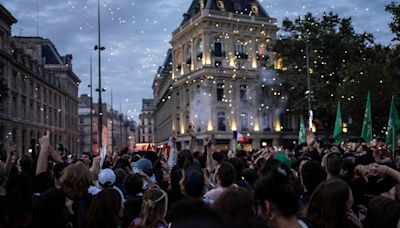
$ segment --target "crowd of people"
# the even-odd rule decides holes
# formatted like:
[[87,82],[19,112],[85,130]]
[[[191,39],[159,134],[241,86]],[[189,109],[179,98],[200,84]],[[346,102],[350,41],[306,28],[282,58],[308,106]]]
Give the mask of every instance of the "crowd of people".
[[248,152],[238,149],[228,152],[216,151],[212,134],[206,139],[204,147],[198,149],[195,133],[188,129],[191,140],[187,148],[180,151],[176,150],[176,137],[174,132],[170,139],[170,150],[133,152],[126,150],[92,158],[92,153],[83,153],[74,161],[66,160],[49,144],[49,132],[39,140],[40,149],[35,160],[29,153],[16,157],[14,146],[7,146],[2,154],[0,165],[0,227],[56,227],[113,228],[122,227],[145,228],[182,227],[238,227],[254,228],[258,227],[287,228],[305,227],[312,228],[382,227],[386,228],[400,227],[400,173],[395,158],[383,142],[357,142],[347,146],[323,145],[312,133],[308,133],[307,142],[298,146],[292,150],[278,147],[268,146],[260,150]]

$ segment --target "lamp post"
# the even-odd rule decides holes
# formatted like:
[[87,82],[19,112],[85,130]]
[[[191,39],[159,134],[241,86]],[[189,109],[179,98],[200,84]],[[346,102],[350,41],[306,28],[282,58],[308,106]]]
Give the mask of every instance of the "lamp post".
[[111,87],[111,152],[113,155],[114,148],[113,150],[114,144],[114,127],[113,129],[114,123],[114,117],[113,100],[113,92]]
[[311,103],[311,93],[310,76],[309,59],[309,41],[307,38],[306,43],[306,59],[307,83],[307,97],[308,109],[308,113],[309,121],[308,119],[309,128],[311,131],[313,124],[313,113]]
[[98,45],[95,45],[94,50],[98,50],[98,78],[99,84],[98,89],[95,90],[98,91],[98,135],[99,155],[102,145],[102,114],[103,116],[102,109],[102,100],[101,93],[106,90],[104,90],[101,86],[101,51],[106,50],[104,49],[106,48],[101,46],[101,34],[100,15],[100,0],[98,0]]
[[90,55],[90,86],[89,84],[90,90],[90,152],[92,155],[93,151],[93,92],[92,71],[92,55]]

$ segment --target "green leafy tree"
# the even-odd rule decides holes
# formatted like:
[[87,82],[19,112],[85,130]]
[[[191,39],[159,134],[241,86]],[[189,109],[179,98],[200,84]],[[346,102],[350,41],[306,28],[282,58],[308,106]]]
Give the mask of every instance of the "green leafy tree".
[[[362,92],[366,94],[355,94],[347,89],[351,85],[356,85],[360,86],[361,82],[360,78],[365,77],[368,73],[367,69],[368,51],[373,44],[373,36],[368,33],[357,34],[354,30],[351,23],[351,18],[339,18],[338,14],[328,13],[324,13],[322,17],[318,18],[309,13],[304,16],[299,17],[292,21],[286,18],[283,22],[282,27],[283,37],[277,41],[274,47],[274,51],[276,54],[276,59],[282,59],[284,65],[277,70],[278,78],[281,86],[277,88],[269,88],[277,86],[266,86],[265,88],[268,92],[274,89],[287,96],[287,105],[289,109],[297,114],[303,114],[307,113],[307,101],[305,92],[307,91],[306,64],[306,42],[308,42],[309,48],[309,57],[312,98],[312,105],[316,122],[319,127],[325,129],[325,132],[330,132],[333,128],[335,113],[336,102],[341,99],[346,107],[345,101],[358,100],[360,104],[364,103],[367,90]],[[361,112],[359,117],[354,119],[361,119],[363,112]]]
[[394,33],[395,37],[394,39],[393,37],[393,41],[400,41],[400,3],[392,2],[390,4],[386,5],[385,10],[392,14],[392,17],[393,21],[389,23],[389,26],[392,32]]

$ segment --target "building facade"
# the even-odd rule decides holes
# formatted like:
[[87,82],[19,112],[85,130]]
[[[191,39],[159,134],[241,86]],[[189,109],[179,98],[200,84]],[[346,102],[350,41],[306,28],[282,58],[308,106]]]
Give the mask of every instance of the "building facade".
[[[132,151],[136,143],[136,122],[127,117],[123,114],[113,109],[108,104],[103,104],[102,110],[108,110],[103,113],[103,121],[102,140],[107,147],[107,151],[118,152],[125,148],[126,148]],[[80,153],[85,152],[91,152],[96,155],[99,153],[98,136],[97,138],[98,132],[98,104],[94,102],[92,112],[92,134],[90,132],[91,123],[90,108],[91,97],[86,94],[82,94],[79,98],[79,126],[80,140],[79,138],[80,146]],[[90,135],[92,135],[92,150],[90,148],[91,140]]]
[[238,131],[250,139],[245,149],[257,149],[266,143],[273,144],[283,144],[292,143],[296,137],[297,119],[285,114],[286,110],[270,107],[267,102],[268,98],[262,96],[262,84],[273,80],[273,70],[274,54],[271,49],[276,37],[277,26],[275,18],[271,18],[257,0],[193,0],[189,9],[184,15],[181,25],[172,33],[171,48],[167,53],[167,57],[163,65],[158,71],[153,82],[155,134],[155,141],[160,144],[165,144],[173,129],[178,133],[178,147],[183,148],[190,138],[186,133],[189,123],[193,123],[197,133],[199,147],[208,133],[214,133],[216,137],[218,146],[222,150],[230,150],[232,143],[232,131]]
[[51,41],[40,37],[11,37],[11,26],[18,21],[0,3],[0,74],[9,89],[7,98],[0,105],[0,151],[6,143],[14,142],[17,146],[17,154],[28,152],[33,139],[37,141],[47,130],[51,131],[51,144],[62,143],[68,152],[74,154],[78,153],[78,88],[80,80],[72,70],[72,55],[61,56]]
[[138,136],[138,142],[142,144],[154,143],[154,127],[153,112],[154,108],[153,103],[154,99],[143,99],[142,102],[142,109],[140,114],[139,115]]

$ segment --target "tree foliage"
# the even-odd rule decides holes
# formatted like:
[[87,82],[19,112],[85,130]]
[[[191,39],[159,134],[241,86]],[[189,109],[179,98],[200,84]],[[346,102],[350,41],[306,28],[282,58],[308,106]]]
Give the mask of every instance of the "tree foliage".
[[354,31],[351,18],[340,18],[337,14],[325,13],[319,18],[308,12],[305,16],[299,17],[292,21],[286,17],[282,24],[282,31],[283,35],[274,46],[274,51],[277,59],[281,59],[284,64],[277,69],[277,76],[279,83],[265,87],[266,94],[271,96],[271,91],[277,91],[287,98],[286,103],[289,110],[296,114],[307,115],[307,104],[306,93],[307,89],[306,42],[309,46],[309,60],[312,97],[312,108],[314,112],[315,122],[319,128],[329,132],[333,129],[337,101],[341,99],[343,118],[344,122],[349,124],[350,134],[358,135],[361,129],[367,93],[371,91],[372,95],[373,123],[374,133],[381,133],[382,126],[386,126],[388,109],[392,95],[400,95],[396,88],[399,78],[398,67],[393,60],[395,54],[393,49],[380,45],[375,45],[373,36],[366,32],[359,34]]
[[400,41],[400,3],[391,2],[390,4],[386,5],[385,10],[392,14],[392,17],[393,21],[389,23],[389,26],[391,30],[395,36],[395,38],[393,38],[393,41]]

